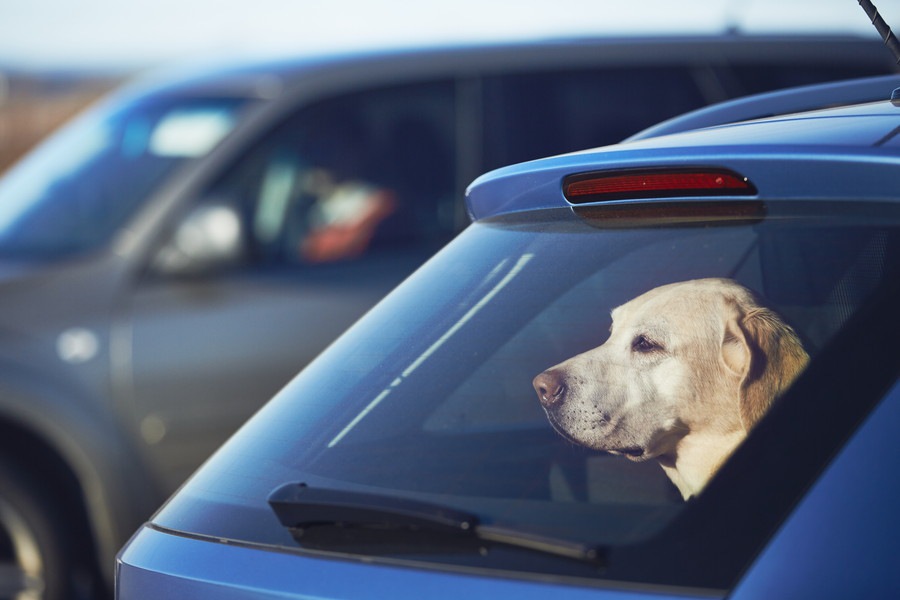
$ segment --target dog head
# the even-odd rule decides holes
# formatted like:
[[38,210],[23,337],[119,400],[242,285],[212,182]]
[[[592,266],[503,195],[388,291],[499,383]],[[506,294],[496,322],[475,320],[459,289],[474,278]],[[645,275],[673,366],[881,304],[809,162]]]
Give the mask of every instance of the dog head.
[[606,343],[548,369],[534,378],[533,385],[551,424],[560,434],[577,444],[627,457],[636,461],[665,456],[673,458],[681,441],[692,434],[703,433],[710,437],[744,435],[765,413],[775,398],[790,384],[806,363],[808,358],[794,332],[771,311],[759,305],[749,291],[729,279],[700,279],[657,287],[613,310],[611,331]]

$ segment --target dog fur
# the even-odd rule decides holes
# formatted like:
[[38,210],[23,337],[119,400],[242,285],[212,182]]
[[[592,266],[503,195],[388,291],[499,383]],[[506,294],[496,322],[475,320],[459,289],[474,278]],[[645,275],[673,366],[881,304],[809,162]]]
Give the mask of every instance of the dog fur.
[[638,461],[656,459],[685,499],[698,494],[780,394],[793,382],[809,360],[795,332],[769,309],[760,305],[750,291],[729,279],[699,279],[657,287],[612,310],[613,323],[608,340],[600,346],[562,362],[535,377],[532,383],[551,424],[561,435],[578,444]]

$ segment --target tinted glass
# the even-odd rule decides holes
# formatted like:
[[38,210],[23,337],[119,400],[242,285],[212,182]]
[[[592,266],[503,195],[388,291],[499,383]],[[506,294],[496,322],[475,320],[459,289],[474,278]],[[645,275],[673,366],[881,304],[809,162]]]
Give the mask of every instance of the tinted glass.
[[[155,519],[162,526],[211,536],[298,547],[272,514],[265,500],[276,487],[289,482],[423,500],[475,513],[482,523],[611,548],[651,542],[676,524],[689,502],[661,455],[645,461],[696,421],[719,418],[703,399],[704,387],[756,383],[776,365],[783,384],[767,401],[779,396],[806,364],[801,359],[791,372],[788,359],[809,354],[811,368],[846,322],[897,275],[900,213],[875,204],[772,204],[763,216],[739,221],[700,217],[692,226],[607,229],[601,214],[576,216],[566,210],[503,217],[474,224],[312,364],[209,463]],[[632,435],[607,444],[592,442],[591,431],[609,426],[637,432],[642,426],[594,399],[596,411],[584,409],[585,427],[554,411],[554,386],[544,390],[542,406],[538,375],[577,356],[591,356],[603,344],[611,367],[590,367],[567,381],[568,394],[599,377],[607,397],[671,399],[679,394],[657,387],[657,376],[691,390],[694,416],[669,417],[662,437]],[[639,328],[633,324],[648,291],[661,297],[661,285],[719,277],[728,285],[753,290],[758,302],[736,329],[725,309],[709,310],[705,300],[672,300],[653,306]],[[709,487],[693,491],[694,507],[710,498],[714,511],[745,515],[720,523],[701,515],[692,522],[691,537],[735,540],[759,524],[740,510],[741,496],[719,507],[715,475]],[[716,585],[737,574],[714,569],[715,556],[691,556],[686,559],[705,566],[695,584]],[[772,443],[751,434],[739,451],[770,470],[778,465],[763,451]],[[660,582],[653,573],[672,559],[637,557],[628,579]],[[617,379],[612,372],[622,364],[664,366],[665,374]],[[754,334],[750,314],[763,317],[760,329],[778,322],[777,334]],[[684,369],[681,360],[698,361],[700,346],[711,348],[713,358]],[[471,559],[423,552],[425,560],[457,562]],[[662,317],[671,309],[682,314],[680,329]],[[660,407],[654,404],[641,411],[642,419]],[[764,406],[754,418],[766,420]]]
[[780,57],[734,61],[730,64],[719,64],[719,57],[712,52],[700,60],[663,67],[634,67],[511,74],[484,78],[483,82],[484,122],[483,155],[486,170],[550,155],[576,151],[616,143],[651,125],[708,104],[747,95],[811,84],[885,74],[890,65],[860,61],[854,64],[845,59]]
[[240,110],[246,101],[229,98],[197,98],[172,97],[146,99],[90,113],[52,138],[0,181],[0,256],[21,259],[36,259],[56,257],[92,250],[106,243],[148,197],[167,181],[167,177],[179,167],[208,153],[236,124]]
[[594,70],[516,74],[493,77],[484,79],[484,154],[486,170],[535,158],[615,143],[659,121],[707,104],[687,67],[672,66],[664,68],[635,67]]
[[205,200],[234,207],[245,224],[245,239],[251,260],[269,264],[314,265],[351,260],[382,251],[424,246],[432,253],[461,227],[455,205],[455,101],[452,81],[388,87],[333,97],[307,105],[278,126],[227,171],[227,175],[207,192]]

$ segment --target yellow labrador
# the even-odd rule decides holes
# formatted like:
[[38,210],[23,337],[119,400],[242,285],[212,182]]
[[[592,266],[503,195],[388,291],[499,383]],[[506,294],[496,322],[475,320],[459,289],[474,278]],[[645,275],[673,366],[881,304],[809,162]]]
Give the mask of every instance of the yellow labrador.
[[804,368],[809,359],[794,331],[771,311],[759,305],[747,289],[728,279],[699,279],[657,287],[613,310],[611,334],[604,344],[550,368],[534,378],[533,384],[550,422],[558,432],[575,443],[640,461],[655,458],[685,498],[698,494],[772,403]]

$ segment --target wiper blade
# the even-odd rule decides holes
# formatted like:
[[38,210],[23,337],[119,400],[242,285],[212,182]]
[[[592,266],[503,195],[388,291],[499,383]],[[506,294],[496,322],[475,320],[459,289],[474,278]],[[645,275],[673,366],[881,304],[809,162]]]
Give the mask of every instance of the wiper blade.
[[268,502],[284,526],[294,529],[302,529],[318,525],[333,525],[415,527],[465,532],[472,529],[478,522],[477,516],[441,506],[413,500],[361,492],[311,487],[304,483],[292,483],[281,486],[270,494]]
[[490,525],[479,525],[474,529],[478,539],[485,541],[504,544],[587,562],[603,562],[604,553],[599,546],[572,540],[551,537],[502,526]]
[[[413,539],[406,534],[418,532],[428,533],[429,544],[441,539],[453,542],[468,542],[501,544],[592,563],[601,563],[603,554],[598,546],[571,540],[552,537],[499,525],[481,523],[477,515],[433,503],[372,493],[312,487],[304,483],[290,483],[279,487],[270,494],[268,502],[283,526],[289,529],[295,539],[302,544],[315,539],[320,547],[322,537],[312,533],[319,528],[331,528],[358,533],[363,531],[368,535],[339,538],[345,543],[364,543],[370,548],[374,536],[388,542],[396,535],[400,535],[408,542]],[[449,534],[449,537],[437,537],[431,534]]]

